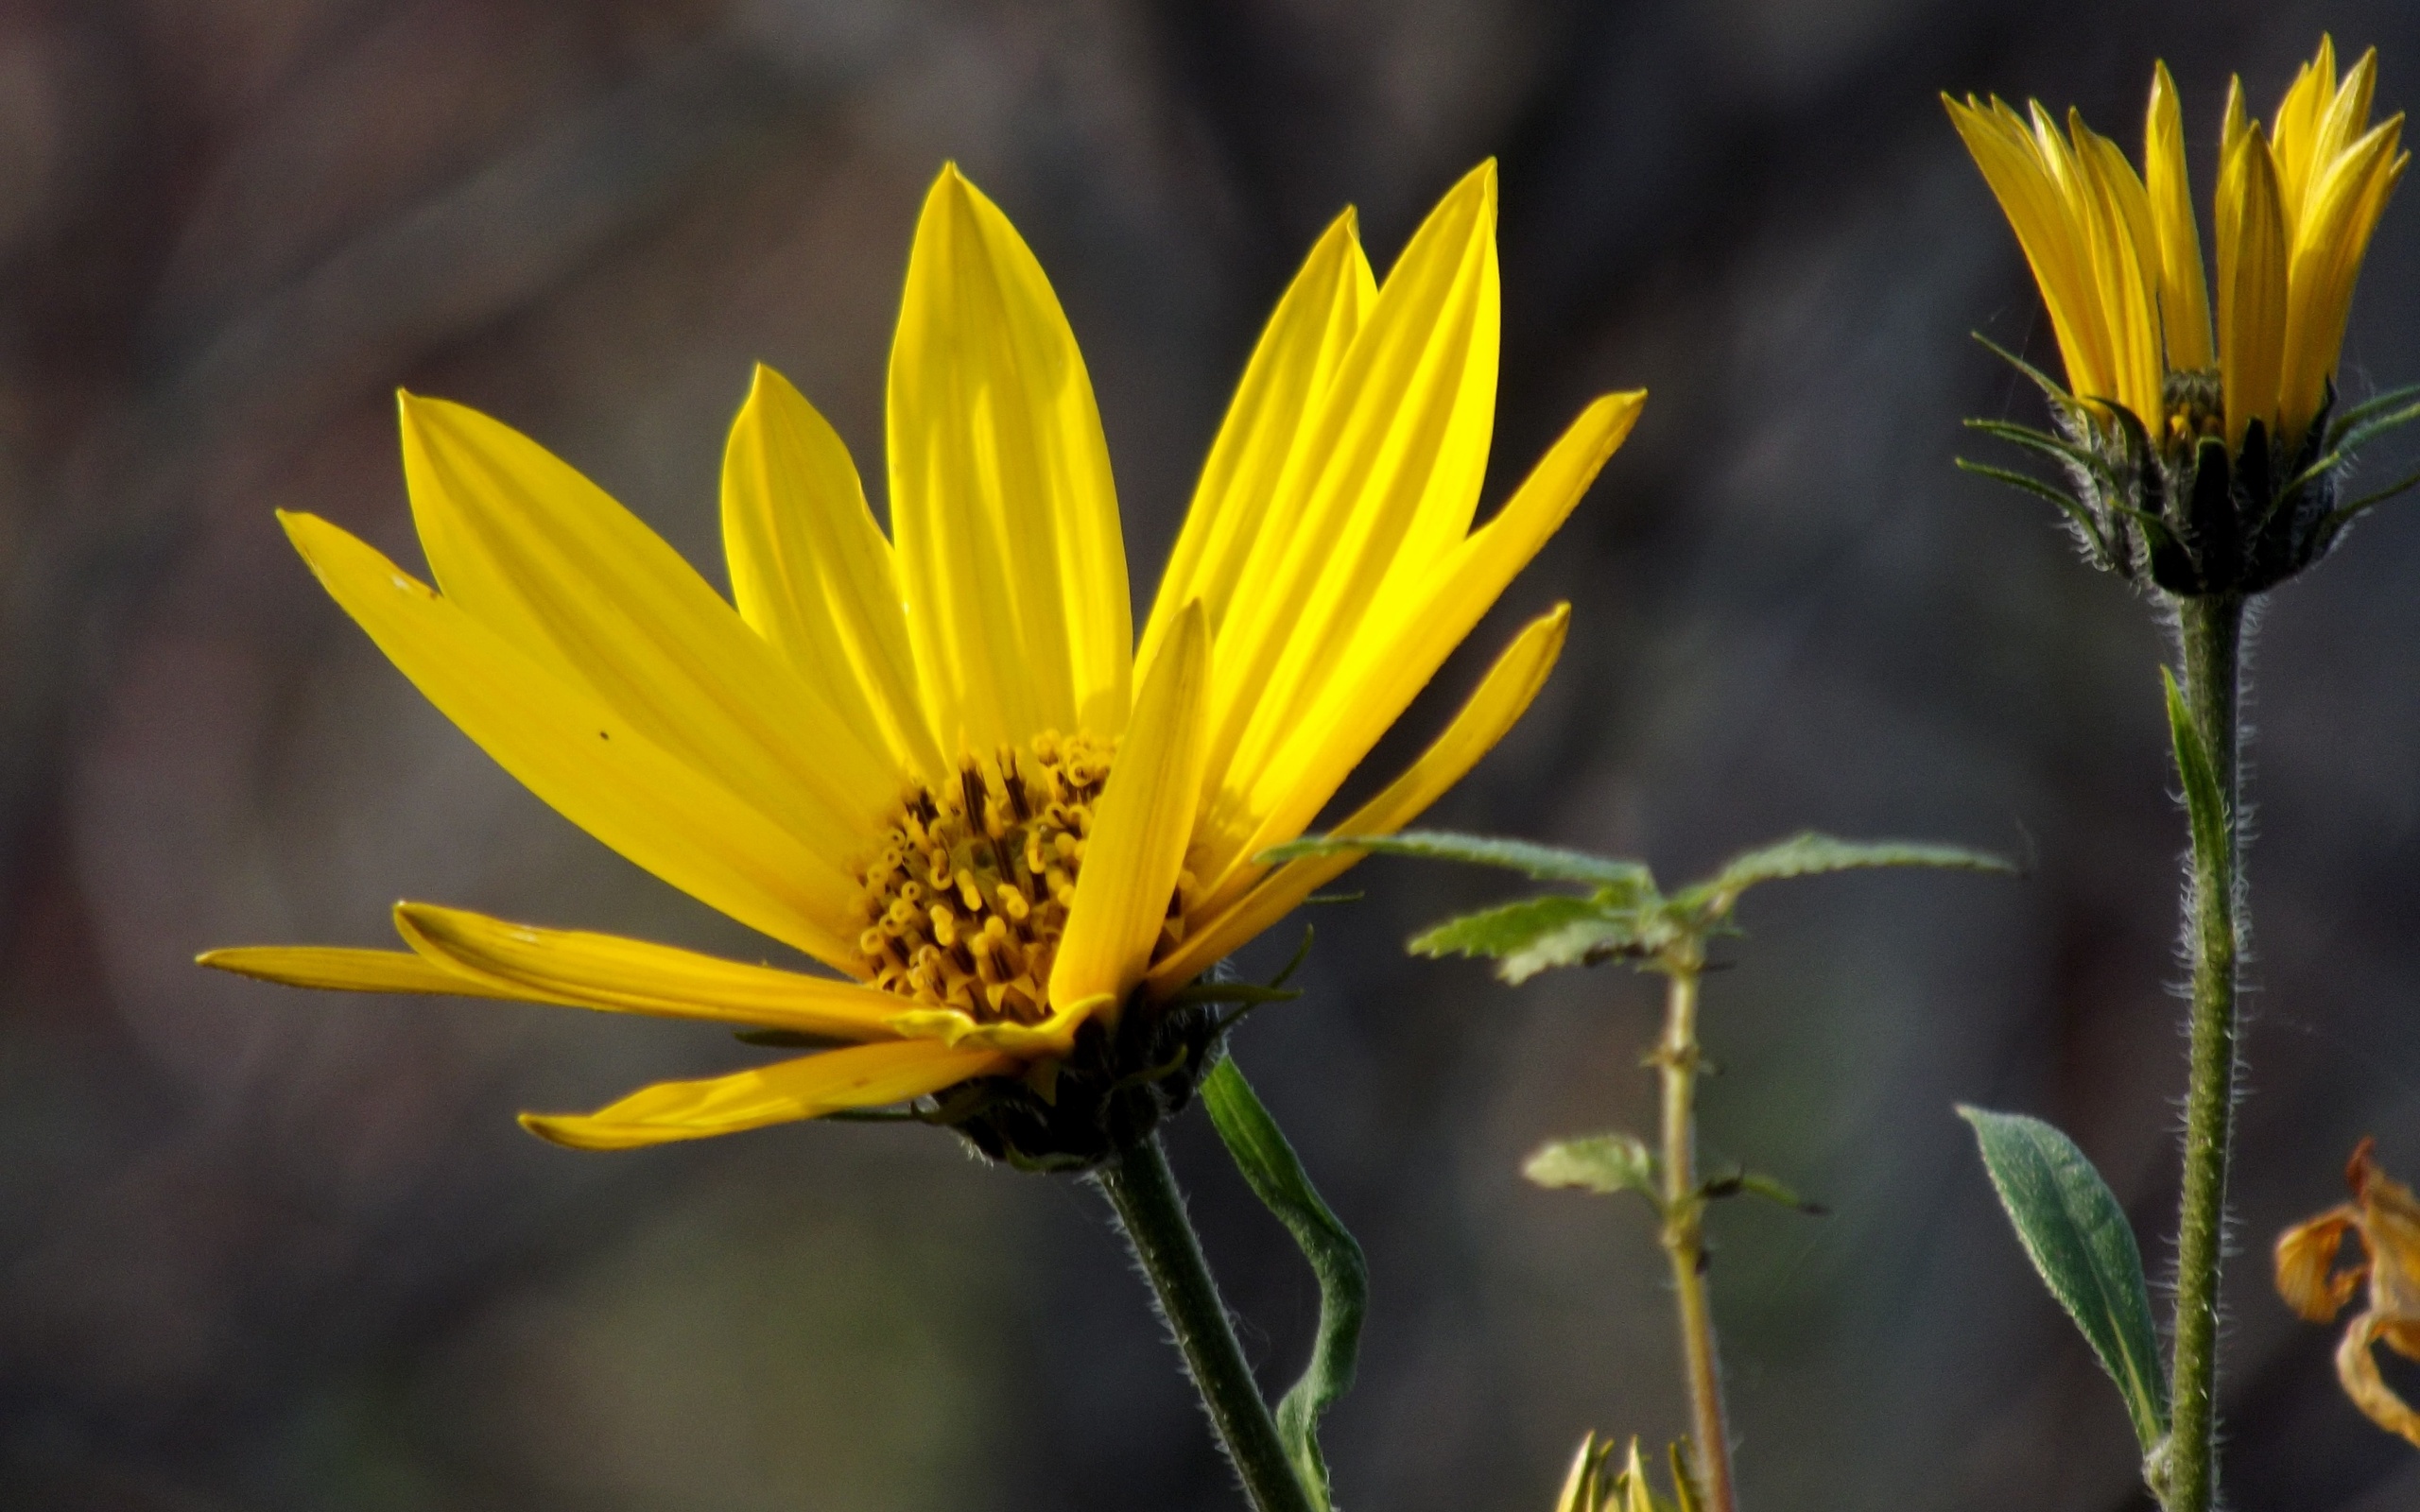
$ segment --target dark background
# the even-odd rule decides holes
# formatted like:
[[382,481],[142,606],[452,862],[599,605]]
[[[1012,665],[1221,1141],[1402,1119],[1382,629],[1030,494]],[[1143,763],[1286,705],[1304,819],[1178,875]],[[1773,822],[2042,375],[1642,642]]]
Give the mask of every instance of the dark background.
[[[1238,1504],[1093,1192],[979,1168],[932,1131],[813,1125],[611,1158],[555,1151],[515,1129],[515,1108],[594,1107],[645,1080],[747,1063],[719,1032],[498,1005],[306,997],[193,970],[197,948],[251,940],[381,943],[398,895],[751,953],[752,938],[618,861],[521,792],[420,699],[308,580],[270,509],[319,510],[411,559],[389,396],[398,383],[488,408],[586,469],[718,576],[713,493],[723,430],[759,357],[800,383],[878,480],[882,366],[914,213],[942,159],[956,157],[1033,242],[1085,346],[1118,469],[1135,589],[1146,598],[1227,390],[1294,259],[1352,201],[1382,269],[1426,205],[1478,158],[1502,157],[1506,353],[1494,499],[1593,392],[1644,384],[1654,398],[1600,485],[1381,754],[1391,767],[1432,730],[1521,615],[1575,599],[1572,650],[1532,715],[1435,817],[1648,857],[1672,881],[1796,827],[1945,838],[2026,854],[2031,876],[1829,879],[1757,894],[1708,998],[1705,1139],[1832,1205],[1827,1220],[1726,1207],[1715,1272],[1749,1507],[2118,1510],[2141,1504],[2118,1399],[2025,1267],[1950,1107],[1958,1099],[2049,1115],[2078,1137],[2131,1207],[2156,1271],[2173,1218],[2177,864],[2151,606],[2079,565],[2041,504],[1954,472],[1963,414],[2040,415],[1969,329],[2051,354],[2015,246],[1941,113],[1937,90],[2036,94],[2135,145],[2153,58],[2175,68],[2204,188],[2228,71],[2265,112],[2321,31],[2383,50],[2382,112],[2420,98],[2420,12],[2382,4],[1697,0],[1685,4],[848,0],[60,0],[0,9],[0,1503],[48,1509],[1215,1508]],[[1477,966],[1406,960],[1413,928],[1506,890],[1496,878],[1378,862],[1363,903],[1323,912],[1307,1000],[1260,1016],[1237,1052],[1372,1258],[1375,1292],[1360,1383],[1327,1435],[1347,1506],[1542,1511],[1582,1429],[1666,1437],[1682,1427],[1667,1296],[1644,1210],[1525,1187],[1514,1167],[1542,1136],[1649,1120],[1652,985],[1606,970],[1503,988]],[[2420,1500],[2420,1462],[2337,1394],[2328,1332],[2293,1321],[2265,1280],[2273,1232],[2339,1197],[2342,1158],[2370,1130],[2391,1170],[2420,1171],[2420,516],[2403,505],[2270,605],[2256,650],[2254,1068],[2240,1138],[2226,1462],[2241,1507],[2387,1509]],[[1314,1299],[1302,1265],[1192,1115],[1173,1134],[1214,1252],[1272,1387],[1299,1367]],[[2420,377],[2420,203],[2385,216],[2345,355],[2348,391]]]

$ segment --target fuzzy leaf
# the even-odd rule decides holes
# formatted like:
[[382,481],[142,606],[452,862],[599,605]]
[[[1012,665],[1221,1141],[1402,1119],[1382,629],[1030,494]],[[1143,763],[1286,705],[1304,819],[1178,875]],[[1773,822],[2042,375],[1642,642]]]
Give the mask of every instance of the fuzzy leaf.
[[1253,1191],[1289,1231],[1313,1269],[1321,1293],[1320,1317],[1311,1358],[1303,1375],[1279,1402],[1275,1418],[1287,1453],[1314,1507],[1324,1512],[1332,1505],[1328,1470],[1315,1433],[1320,1417],[1354,1384],[1358,1337],[1367,1299],[1367,1268],[1361,1248],[1320,1195],[1285,1136],[1230,1057],[1221,1059],[1201,1081],[1200,1094],[1223,1143]]
[[1498,960],[1497,976],[1515,985],[1549,968],[1589,964],[1636,949],[1641,942],[1634,912],[1607,906],[1593,899],[1564,895],[1546,895],[1499,905],[1446,921],[1412,938],[1408,947],[1416,954],[1433,956],[1457,954]]
[[1441,859],[1517,870],[1538,880],[1565,882],[1632,892],[1643,890],[1651,885],[1649,869],[1638,863],[1512,839],[1417,830],[1385,835],[1305,836],[1262,852],[1256,859],[1265,864],[1275,864],[1311,856],[1365,851],[1375,853]]
[[2168,1435],[2170,1412],[2139,1249],[2121,1208],[2085,1155],[2058,1129],[2037,1119],[1962,1106],[1957,1110],[1974,1128],[1991,1178],[2031,1262],[2058,1301],[2070,1314],[2123,1395],[2140,1444],[2148,1454]]
[[2407,385],[2380,393],[2344,411],[2336,417],[2326,429],[2326,448],[2333,451],[2342,445],[2345,437],[2358,427],[2373,421],[2390,410],[2408,404],[2420,394],[2420,385]]
[[1660,1209],[1663,1201],[1658,1186],[1655,1158],[1643,1141],[1627,1133],[1610,1132],[1546,1143],[1524,1161],[1523,1174],[1531,1183],[1547,1188],[1576,1188],[1607,1194],[1627,1191],[1638,1192]]
[[1810,832],[1734,857],[1715,877],[1689,891],[1723,909],[1746,888],[1766,882],[1860,868],[1915,867],[2014,873],[2014,866],[1999,856],[1952,846],[1893,841],[1851,842]]

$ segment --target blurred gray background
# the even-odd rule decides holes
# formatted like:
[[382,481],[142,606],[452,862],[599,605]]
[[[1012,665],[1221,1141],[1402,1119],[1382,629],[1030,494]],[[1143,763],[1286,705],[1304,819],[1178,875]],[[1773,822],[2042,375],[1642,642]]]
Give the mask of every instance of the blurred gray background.
[[[2382,110],[2420,99],[2420,12],[2390,3],[1446,0],[26,0],[0,14],[0,1503],[34,1509],[1115,1509],[1238,1505],[1095,1193],[980,1168],[931,1130],[809,1125],[618,1157],[572,1156],[519,1133],[514,1109],[593,1107],[648,1079],[736,1067],[756,1056],[715,1031],[495,1005],[310,997],[196,971],[197,948],[248,940],[380,943],[399,895],[752,954],[758,943],[614,858],[519,790],[430,709],[319,593],[272,524],[273,507],[321,511],[413,561],[392,431],[397,384],[484,406],[583,467],[717,576],[714,489],[723,431],[760,357],[799,382],[879,479],[883,364],[913,215],[949,156],[1006,206],[1051,272],[1090,360],[1117,469],[1137,594],[1147,595],[1229,387],[1293,261],[1349,201],[1382,268],[1427,204],[1478,158],[1502,157],[1506,345],[1494,499],[1593,392],[1644,384],[1654,397],[1596,490],[1380,756],[1390,769],[1426,738],[1521,615],[1576,600],[1572,650],[1534,713],[1435,816],[1647,857],[1671,881],[1796,827],[1950,839],[2025,854],[2029,878],[1848,877],[1760,893],[1709,992],[1705,1141],[1830,1204],[1829,1219],[1726,1207],[1714,1275],[1751,1508],[2140,1508],[2118,1400],[2024,1266],[1950,1106],[1962,1098],[2055,1118],[2100,1161],[2164,1263],[2181,1058],[2171,948],[2178,874],[2150,606],[2078,564],[2041,504],[1954,472],[1962,414],[2040,415],[1969,329],[2051,356],[2014,244],[1940,112],[1941,88],[2073,102],[2133,149],[2153,58],[2176,70],[2204,186],[2228,71],[2265,112],[2321,31],[2384,50]],[[1541,1512],[1584,1428],[1667,1437],[1682,1427],[1667,1296],[1645,1211],[1524,1186],[1515,1164],[1541,1137],[1648,1120],[1652,985],[1607,971],[1503,988],[1477,966],[1407,961],[1409,932],[1507,890],[1497,878],[1378,862],[1362,903],[1323,911],[1305,1000],[1257,1017],[1237,1054],[1371,1254],[1375,1288],[1361,1382],[1327,1435],[1345,1505]],[[2408,1178],[2420,1159],[2420,507],[2402,505],[2273,602],[2257,649],[2255,1069],[2242,1130],[2226,1461],[2239,1506],[2382,1510],[2420,1502],[2420,1456],[2360,1420],[2332,1383],[2333,1332],[2295,1322],[2267,1289],[2265,1249],[2279,1227],[2339,1199],[2342,1160],[2363,1131]],[[1306,1272],[1191,1114],[1172,1143],[1271,1388],[1298,1369],[1315,1303]],[[2420,206],[2410,190],[2383,221],[2346,352],[2351,392],[2420,376]]]

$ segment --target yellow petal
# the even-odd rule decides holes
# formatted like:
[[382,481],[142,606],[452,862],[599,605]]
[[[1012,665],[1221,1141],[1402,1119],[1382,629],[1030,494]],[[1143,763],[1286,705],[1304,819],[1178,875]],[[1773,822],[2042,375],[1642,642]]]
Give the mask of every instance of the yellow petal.
[[[1457,782],[1504,735],[1534,698],[1557,659],[1567,633],[1569,606],[1562,606],[1528,626],[1503,652],[1449,727],[1405,773],[1334,828],[1335,834],[1386,834],[1408,825]],[[1312,857],[1282,866],[1225,910],[1191,928],[1179,948],[1152,967],[1146,985],[1156,997],[1170,994],[1281,918],[1320,886],[1354,865],[1358,854]]]
[[890,371],[888,410],[892,516],[909,627],[930,719],[944,750],[986,752],[1052,729],[1116,735],[1126,721],[1132,641],[1130,605],[1110,465],[1088,375],[1063,312],[1039,266],[1005,216],[950,165],[932,187],[917,229]]
[[852,913],[857,887],[835,862],[806,849],[791,833],[707,776],[668,754],[605,701],[551,675],[478,622],[350,535],[314,515],[280,514],[296,545],[332,595],[438,709],[544,802],[631,862],[736,919],[846,971],[856,970]]
[[2420,1417],[2383,1381],[2372,1348],[2391,1326],[2391,1321],[2367,1311],[2354,1317],[2340,1346],[2336,1360],[2340,1382],[2354,1404],[2376,1424],[2420,1446]]
[[603,934],[550,929],[504,921],[472,912],[405,902],[395,909],[396,926],[407,943],[432,962],[490,985],[497,992],[603,1010],[765,1026],[848,1040],[892,1039],[886,1022],[899,1011],[899,998],[861,985],[721,959],[672,947]]
[[2344,1237],[2359,1224],[2360,1214],[2347,1205],[2287,1229],[2276,1242],[2273,1254],[2275,1286],[2283,1298],[2297,1314],[2308,1321],[2325,1323],[2336,1317],[2351,1299],[2363,1275],[2363,1266],[2336,1270]]
[[1988,107],[1971,99],[1962,103],[1944,95],[1951,119],[2014,229],[2049,315],[2070,390],[2083,397],[2110,398],[2116,394],[2116,370],[2085,236],[2041,143],[2009,107],[1995,98]]
[[667,543],[582,475],[513,429],[463,406],[405,395],[401,404],[411,505],[440,586],[464,611],[559,673],[566,672],[660,747],[704,772],[838,865],[862,847],[898,799],[903,773],[804,684]]
[[1147,626],[1137,658],[1147,665],[1176,614],[1190,601],[1201,601],[1215,641],[1272,504],[1288,475],[1308,464],[1309,443],[1337,370],[1376,296],[1375,284],[1357,240],[1356,217],[1349,209],[1322,234],[1275,309],[1251,358],[1206,462]]
[[734,594],[740,614],[852,728],[876,732],[894,767],[936,785],[953,776],[956,767],[942,759],[924,713],[891,547],[873,515],[846,447],[821,414],[782,376],[760,364],[726,450],[722,484],[722,524]]
[[2290,227],[2300,213],[2321,145],[2321,125],[2338,93],[2332,39],[2324,35],[2314,61],[2301,65],[2275,114],[2271,134],[2280,205]]
[[2222,169],[2217,198],[2219,338],[2229,445],[2240,444],[2250,421],[2256,419],[2274,433],[2282,374],[2288,287],[2288,249],[2272,154],[2257,124],[2248,129]]
[[2163,334],[2159,317],[2160,252],[2147,192],[2115,142],[2086,129],[2079,113],[2071,111],[2069,128],[2081,180],[2090,192],[2091,223],[2098,278],[2118,363],[2118,400],[2148,426],[2156,426],[2164,412]]
[[1236,599],[1218,634],[1209,771],[1219,782],[1233,763],[1252,764],[1322,693],[1369,608],[1417,578],[1467,531],[1483,472],[1492,425],[1498,341],[1495,167],[1491,162],[1465,178],[1432,212],[1383,284],[1331,387],[1301,469],[1278,496],[1243,575],[1252,591]]
[[302,947],[235,947],[207,951],[196,956],[196,964],[278,984],[315,989],[458,996],[528,1001],[534,995],[451,971],[412,952],[306,946]]
[[2280,407],[2285,438],[2290,446],[2298,441],[2324,400],[2336,368],[2353,292],[2374,226],[2401,170],[2397,152],[2401,115],[2376,128],[2328,166],[2307,198],[2304,217],[2297,227],[2290,265]]
[[2160,302],[2167,368],[2182,371],[2203,370],[2214,366],[2206,284],[2188,176],[2180,107],[2175,86],[2164,62],[2157,63],[2146,124],[2145,180],[2158,251]]
[[1183,867],[1202,781],[1204,707],[1212,668],[1205,616],[1197,603],[1184,610],[1144,679],[1133,714],[1098,804],[1048,986],[1050,1003],[1061,1009],[1107,994],[1106,1012],[1112,1017],[1142,977],[1167,917]]
[[1304,712],[1261,765],[1231,771],[1219,812],[1242,823],[1219,829],[1204,855],[1206,909],[1223,908],[1259,873],[1250,857],[1302,832],[1471,630],[1511,580],[1569,515],[1604,463],[1631,431],[1646,400],[1642,390],[1601,396],[1558,439],[1497,516],[1461,543],[1419,583],[1406,586],[1359,633],[1319,703]]
[[727,1134],[856,1108],[885,1106],[926,1095],[968,1079],[1014,1070],[1016,1061],[988,1050],[959,1051],[929,1040],[908,1040],[821,1053],[727,1076],[651,1085],[589,1116],[522,1114],[522,1126],[550,1142],[583,1150],[614,1150]]

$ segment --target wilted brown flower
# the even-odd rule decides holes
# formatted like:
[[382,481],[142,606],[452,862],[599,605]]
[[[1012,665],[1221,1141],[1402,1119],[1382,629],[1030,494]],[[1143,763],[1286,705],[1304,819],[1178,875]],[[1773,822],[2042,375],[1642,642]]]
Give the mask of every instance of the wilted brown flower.
[[[2345,1174],[2354,1200],[2286,1230],[2275,1246],[2276,1284],[2285,1300],[2303,1317],[2312,1322],[2331,1322],[2350,1301],[2365,1278],[2368,1284],[2368,1307],[2351,1319],[2337,1354],[2339,1379],[2357,1407],[2379,1425],[2420,1446],[2420,1415],[2385,1384],[2372,1350],[2380,1341],[2407,1358],[2420,1360],[2420,1203],[2410,1189],[2387,1177],[2371,1159],[2374,1141],[2365,1137],[2353,1153]],[[2357,1263],[2337,1267],[2347,1233],[2356,1237],[2362,1256]]]

